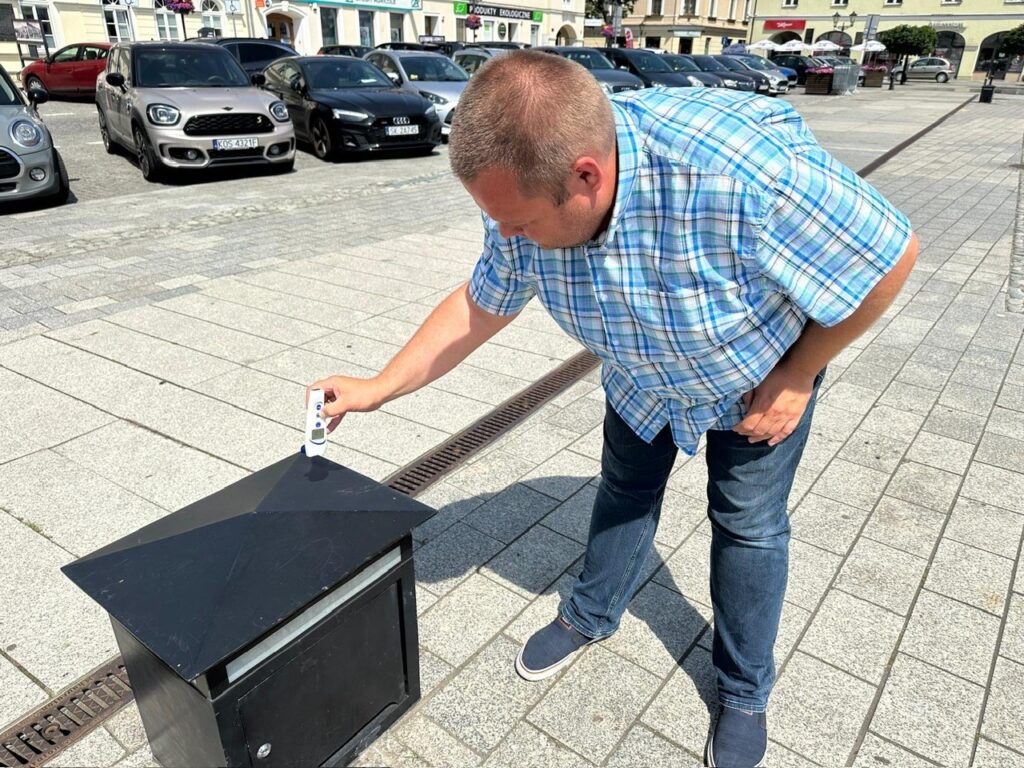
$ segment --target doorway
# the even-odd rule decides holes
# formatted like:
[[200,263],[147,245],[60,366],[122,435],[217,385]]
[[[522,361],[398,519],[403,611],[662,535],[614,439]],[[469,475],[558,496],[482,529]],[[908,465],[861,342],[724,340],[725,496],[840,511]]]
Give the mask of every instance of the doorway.
[[269,37],[278,41],[290,45],[294,45],[294,21],[289,17],[280,13],[271,13],[267,15],[266,20]]

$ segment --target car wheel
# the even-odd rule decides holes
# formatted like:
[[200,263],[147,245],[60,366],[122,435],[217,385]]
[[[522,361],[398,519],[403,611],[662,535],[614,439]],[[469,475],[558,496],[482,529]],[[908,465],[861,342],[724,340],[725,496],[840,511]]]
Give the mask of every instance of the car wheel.
[[949,80],[948,73],[941,72],[936,75],[936,81],[939,83],[945,83]]
[[38,89],[48,93],[48,91],[41,79],[34,75],[28,77],[25,82],[25,87],[26,93],[34,89]]
[[162,165],[152,149],[147,136],[140,126],[136,125],[133,128],[133,134],[136,150],[136,155],[140,170],[147,181],[154,182],[160,181],[164,175],[164,170]]
[[117,147],[116,143],[111,136],[109,130],[106,117],[102,109],[98,109],[98,120],[101,137],[105,151],[109,154],[117,154]]
[[48,202],[51,205],[58,206],[67,203],[70,196],[70,188],[69,177],[62,157],[55,148],[53,151],[53,163],[58,175],[58,190],[50,196]]
[[321,117],[316,117],[313,122],[311,129],[311,139],[314,152],[319,159],[324,160],[329,160],[333,158],[334,152],[328,127]]

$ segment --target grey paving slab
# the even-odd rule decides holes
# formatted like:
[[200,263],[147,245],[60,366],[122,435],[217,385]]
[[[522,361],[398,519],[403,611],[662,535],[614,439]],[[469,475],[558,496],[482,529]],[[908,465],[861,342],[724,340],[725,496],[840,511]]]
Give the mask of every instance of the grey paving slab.
[[962,497],[957,500],[944,533],[946,538],[1012,559],[1017,558],[1019,544],[1024,527],[1024,515]]
[[507,543],[512,541],[521,535],[554,508],[557,502],[549,496],[523,483],[515,483],[485,502],[467,515],[463,520],[469,525],[500,541]]
[[1024,734],[1020,727],[1020,713],[1024,704],[1024,665],[1008,659],[998,658],[985,711],[981,730],[983,735],[1020,753],[1024,753]]
[[654,581],[706,606],[711,606],[709,581],[710,575],[710,551],[711,541],[710,537],[700,533],[695,533],[680,546],[672,557],[655,574]]
[[985,738],[979,740],[972,766],[979,768],[1024,768],[1024,754],[1018,753]]
[[899,410],[886,405],[875,405],[861,423],[861,427],[866,430],[877,434],[893,436],[907,440],[912,440],[920,428],[925,419],[921,415]]
[[900,465],[892,477],[886,492],[893,497],[931,508],[939,512],[946,512],[952,504],[962,480],[959,475],[944,470],[907,460]]
[[985,417],[937,404],[925,421],[923,428],[928,431],[965,442],[976,442],[985,430],[986,421]]
[[695,757],[643,726],[634,726],[604,764],[611,768],[649,768],[653,766],[679,766],[693,764]]
[[519,768],[526,765],[547,766],[554,768],[582,768],[593,764],[560,744],[542,731],[525,722],[521,722],[488,758],[484,764],[485,768]]
[[327,303],[321,300],[297,296],[229,278],[223,278],[204,285],[201,295],[280,316],[290,320],[313,323],[328,329],[342,330],[367,317],[372,313],[355,308]]
[[511,591],[530,599],[541,593],[584,553],[584,547],[572,540],[542,526],[535,526],[493,558],[481,569],[481,573],[493,579]]
[[494,405],[499,405],[529,385],[530,381],[509,374],[514,372],[498,372],[481,369],[464,363],[433,383],[433,387],[458,395],[484,401]]
[[140,716],[137,703],[133,701],[108,719],[102,726],[127,750],[133,752],[148,743],[146,732]]
[[552,685],[553,679],[532,683],[523,680],[514,672],[514,660],[519,651],[519,645],[503,636],[498,636],[445,686],[435,692],[422,708],[423,712],[469,747],[479,752],[489,752],[498,746]]
[[49,694],[27,675],[16,666],[5,656],[0,655],[0,685],[5,693],[4,697],[0,700],[0,730],[20,719],[24,713],[46,702],[49,698]]
[[899,464],[911,443],[911,438],[877,434],[862,428],[854,432],[838,453],[839,457],[845,460],[886,473],[892,473]]
[[943,540],[940,544],[930,569],[925,585],[928,589],[964,602],[994,614],[1002,614],[1008,587],[1011,579],[1012,561],[978,549],[949,540]]
[[974,458],[979,462],[1013,471],[1024,465],[1024,441],[991,432],[984,432]]
[[1024,664],[1024,596],[1015,593],[1011,595],[1006,617],[1006,621],[999,653],[1007,658]]
[[457,666],[463,663],[475,653],[509,621],[525,607],[526,600],[477,573],[439,600],[420,620],[420,643],[445,661]]
[[818,604],[840,566],[841,557],[833,553],[798,540],[791,540],[790,545],[790,558],[789,579],[786,592],[787,600],[807,610],[813,610]]
[[920,661],[901,654],[894,665],[871,722],[872,731],[900,745],[941,764],[968,765],[981,710],[984,688]]
[[975,445],[925,431],[921,431],[916,438],[907,452],[907,459],[912,461],[961,475],[965,472],[975,450]]
[[867,733],[863,741],[853,764],[855,768],[877,768],[881,766],[894,766],[894,768],[928,768],[936,764],[871,733]]
[[694,755],[702,755],[711,725],[712,712],[717,715],[718,704],[715,671],[712,665],[710,652],[699,646],[684,659],[681,668],[676,670],[654,699],[640,718],[642,723],[656,732],[664,735]]
[[157,762],[148,745],[146,745],[128,755],[114,765],[114,768],[162,768],[159,762]]
[[846,553],[859,533],[869,513],[864,510],[825,497],[810,493],[803,498],[791,515],[792,536],[799,540],[840,555]]
[[447,476],[448,483],[485,500],[490,498],[517,482],[536,466],[533,462],[499,451],[495,451],[488,455],[464,466]]
[[81,768],[86,765],[92,768],[104,768],[115,765],[120,759],[126,755],[126,751],[104,728],[96,728],[82,739],[54,757],[46,764],[54,768]]
[[836,586],[856,596],[899,614],[907,613],[925,570],[926,560],[863,537],[855,546],[835,582]]
[[1020,499],[1024,497],[1024,473],[995,467],[975,461],[970,466],[961,492],[963,496],[1014,511],[1021,510]]
[[841,459],[835,459],[811,488],[814,493],[869,511],[881,496],[890,477],[885,473],[845,461]]
[[523,478],[523,482],[535,489],[558,500],[564,500],[568,498],[600,473],[600,463],[575,453],[567,451],[558,454],[540,464]]
[[866,681],[879,683],[904,625],[904,618],[874,604],[838,590],[831,590],[825,598],[799,646],[800,650],[827,662]]
[[852,750],[862,722],[871,704],[875,689],[870,685],[804,654],[798,652],[792,658],[774,690],[771,711],[771,735],[774,740],[804,756],[829,756],[828,764],[840,763]]
[[984,686],[986,684],[999,631],[1000,621],[998,617],[924,589],[920,594],[900,645],[900,651]]
[[931,554],[946,518],[941,512],[897,498],[889,496],[882,497],[864,529],[864,535],[876,541],[920,557],[928,558]]
[[580,438],[579,433],[556,425],[549,422],[541,422],[518,434],[512,439],[503,443],[502,449],[508,453],[539,463],[547,460]]
[[659,686],[659,679],[598,645],[591,648],[569,667],[527,717],[531,723],[593,762],[603,762],[632,723],[640,714]]
[[706,520],[707,501],[689,497],[667,488],[664,494],[661,513],[658,526],[655,535],[655,540],[664,545],[675,548],[681,544],[683,540],[693,532],[695,528]]
[[391,732],[393,739],[407,746],[421,759],[431,766],[465,766],[469,768],[480,764],[482,758],[428,717],[418,713],[402,719]]
[[472,575],[477,569],[502,549],[502,543],[458,521],[442,533],[418,549],[416,555],[416,568],[418,581],[426,589],[438,596],[445,595]]

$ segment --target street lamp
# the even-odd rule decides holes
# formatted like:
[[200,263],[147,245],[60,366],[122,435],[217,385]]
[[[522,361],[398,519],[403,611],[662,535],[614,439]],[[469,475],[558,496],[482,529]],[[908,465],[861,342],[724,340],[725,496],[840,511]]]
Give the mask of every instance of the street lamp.
[[843,20],[839,12],[836,12],[832,17],[834,28],[841,32],[844,32],[846,28],[853,27],[856,21],[857,15],[856,11],[851,11],[848,21]]

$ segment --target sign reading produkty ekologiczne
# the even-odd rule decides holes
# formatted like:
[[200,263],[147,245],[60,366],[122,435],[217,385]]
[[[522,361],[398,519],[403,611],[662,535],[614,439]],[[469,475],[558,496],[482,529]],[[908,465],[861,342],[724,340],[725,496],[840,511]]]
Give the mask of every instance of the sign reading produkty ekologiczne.
[[492,17],[516,20],[528,20],[536,22],[543,22],[543,12],[529,9],[505,7],[476,4],[468,2],[454,2],[454,14],[459,15],[475,15],[485,17]]

